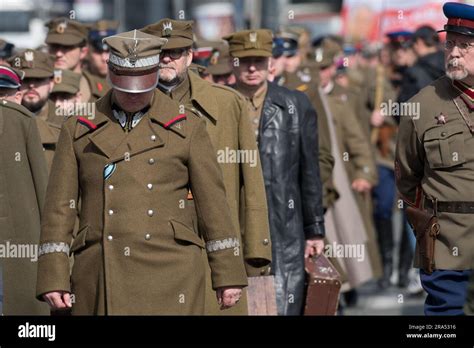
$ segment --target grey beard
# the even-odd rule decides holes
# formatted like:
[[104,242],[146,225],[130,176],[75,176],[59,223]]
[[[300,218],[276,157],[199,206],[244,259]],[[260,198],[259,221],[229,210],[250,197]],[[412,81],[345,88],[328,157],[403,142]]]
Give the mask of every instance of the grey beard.
[[168,93],[172,91],[183,82],[186,76],[186,72],[184,73],[176,76],[173,80],[169,81],[163,80],[160,78],[158,82],[158,88],[160,88],[163,92]]

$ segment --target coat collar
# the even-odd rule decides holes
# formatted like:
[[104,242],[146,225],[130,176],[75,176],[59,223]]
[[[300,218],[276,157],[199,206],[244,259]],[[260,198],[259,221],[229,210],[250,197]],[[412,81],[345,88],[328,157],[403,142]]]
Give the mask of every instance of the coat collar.
[[172,131],[182,137],[186,137],[186,130],[183,122],[185,115],[179,116],[178,113],[179,108],[177,104],[158,90],[155,90],[153,101],[148,111],[138,125],[129,133],[124,132],[112,113],[112,91],[110,91],[100,100],[96,104],[96,113],[94,119],[89,119],[79,118],[76,126],[75,139],[89,133],[89,140],[106,156],[113,162],[123,160],[126,153],[131,156],[165,144],[168,131]]
[[285,92],[286,91],[288,91],[288,93],[292,93],[287,89],[283,87],[277,85],[277,84],[272,82],[268,82],[267,94],[266,95],[265,99],[265,103],[270,103],[275,104],[284,109],[288,108],[286,102],[287,96]]
[[267,92],[262,110],[259,134],[262,134],[271,122],[276,116],[279,110],[283,109],[283,112],[286,112],[287,106],[286,102],[289,97],[283,92],[287,90],[289,94],[291,92],[283,87],[281,87],[274,83],[269,82],[268,85]]
[[202,109],[212,118],[217,121],[218,116],[219,112],[217,99],[214,93],[209,93],[212,86],[212,84],[204,80],[194,73],[188,70],[188,76],[190,84],[191,92],[191,101],[193,101]]

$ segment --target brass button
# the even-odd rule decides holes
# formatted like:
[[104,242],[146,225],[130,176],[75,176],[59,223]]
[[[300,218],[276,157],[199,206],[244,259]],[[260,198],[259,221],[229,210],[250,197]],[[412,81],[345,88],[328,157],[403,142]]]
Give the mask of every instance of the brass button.
[[146,234],[145,236],[145,240],[150,240],[151,239],[151,235],[150,234]]
[[147,183],[147,187],[150,191],[153,187],[153,184],[149,183],[148,185]]
[[114,211],[113,210],[109,210],[108,213],[109,217],[110,216],[114,214]]
[[150,165],[154,164],[155,162],[156,161],[152,158],[150,158],[148,162]]
[[265,275],[266,273],[266,269],[262,269],[260,272],[261,275]]
[[113,240],[113,236],[112,235],[108,235],[107,237],[108,241],[112,241]]
[[154,215],[154,211],[150,209],[151,210],[148,210],[147,214],[149,215],[147,216],[151,216],[150,217]]
[[157,140],[156,139],[156,135],[151,135],[150,139],[153,141]]
[[268,239],[264,239],[263,241],[263,245],[268,245],[269,244],[269,240]]
[[114,188],[114,186],[113,185],[109,185],[108,188],[109,190],[113,190]]

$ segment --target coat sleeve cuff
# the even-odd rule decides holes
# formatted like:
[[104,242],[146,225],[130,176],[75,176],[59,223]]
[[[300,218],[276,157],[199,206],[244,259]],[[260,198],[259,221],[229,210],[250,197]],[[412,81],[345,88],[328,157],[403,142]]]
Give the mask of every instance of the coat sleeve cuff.
[[324,238],[325,236],[325,229],[324,222],[323,218],[320,218],[320,220],[313,224],[305,227],[304,229],[305,237],[306,239],[317,238]]
[[70,285],[70,264],[68,255],[66,253],[58,252],[42,254],[38,260],[37,284],[36,291],[36,296],[38,300],[43,301],[42,295],[52,291],[62,291],[71,292]]
[[211,270],[212,289],[216,290],[221,287],[236,286],[241,286],[243,287],[247,286],[247,279],[240,245],[233,248],[220,248],[216,247],[216,243],[210,243],[208,242],[206,246],[208,259]]

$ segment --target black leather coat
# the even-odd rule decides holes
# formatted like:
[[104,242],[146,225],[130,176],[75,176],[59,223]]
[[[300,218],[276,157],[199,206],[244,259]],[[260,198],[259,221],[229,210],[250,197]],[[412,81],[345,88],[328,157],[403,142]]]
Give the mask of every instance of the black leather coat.
[[303,93],[294,91],[269,83],[260,121],[258,142],[265,184],[269,215],[269,219],[272,242],[272,273],[275,277],[278,315],[300,315],[304,304],[304,284],[305,280],[304,261],[305,240],[314,237],[325,236],[322,203],[322,187],[319,174],[317,116],[308,99]]

